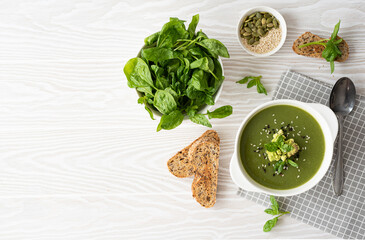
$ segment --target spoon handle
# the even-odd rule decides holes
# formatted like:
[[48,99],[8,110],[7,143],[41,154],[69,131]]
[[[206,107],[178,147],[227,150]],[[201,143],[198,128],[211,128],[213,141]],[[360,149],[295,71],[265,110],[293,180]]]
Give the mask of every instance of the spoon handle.
[[343,130],[343,116],[341,115],[337,115],[339,123],[339,131],[338,142],[336,158],[334,169],[333,180],[333,188],[336,196],[340,196],[342,194],[344,178],[343,171],[343,154],[342,150]]

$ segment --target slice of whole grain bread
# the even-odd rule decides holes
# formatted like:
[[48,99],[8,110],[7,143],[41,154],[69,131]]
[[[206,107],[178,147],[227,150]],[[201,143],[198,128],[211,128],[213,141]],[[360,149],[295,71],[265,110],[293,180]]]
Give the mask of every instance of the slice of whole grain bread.
[[204,141],[210,140],[214,140],[218,142],[219,145],[219,137],[216,131],[212,130],[209,130],[204,133],[201,136],[188,146],[181,150],[168,160],[167,165],[170,172],[175,176],[181,178],[192,176],[193,176],[196,169],[194,165],[191,161],[189,157],[189,151],[191,147],[196,145],[196,143],[200,143]]
[[196,168],[194,180],[192,184],[192,193],[197,202],[203,206],[207,208],[211,207],[215,204],[216,200],[217,184],[218,180],[219,158],[219,154],[220,150],[218,141],[212,140],[204,141],[198,144],[193,148],[193,152],[188,151],[190,155],[191,153],[192,161]]
[[[295,40],[292,47],[293,51],[299,55],[301,55],[314,58],[322,58],[322,53],[325,48],[324,46],[315,44],[316,45],[310,45],[306,47],[300,48],[299,47],[299,46],[307,43],[312,42],[318,41],[324,39],[316,35],[309,32],[305,32],[307,33],[302,34],[299,38]],[[349,56],[349,47],[346,41],[344,40],[338,45],[340,51],[341,51],[342,55],[337,57],[334,61],[342,62],[346,61]],[[341,38],[337,36],[337,40]]]

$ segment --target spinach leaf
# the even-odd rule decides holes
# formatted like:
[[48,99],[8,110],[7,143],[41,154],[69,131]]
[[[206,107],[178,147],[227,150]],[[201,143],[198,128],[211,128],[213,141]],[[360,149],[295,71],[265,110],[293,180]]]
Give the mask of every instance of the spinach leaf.
[[196,46],[192,47],[188,50],[191,54],[200,58],[204,57],[205,55],[206,57],[206,53],[199,47]]
[[184,115],[179,110],[175,110],[173,111],[167,115],[163,115],[160,120],[160,122],[157,128],[157,132],[161,130],[161,129],[170,130],[175,128],[181,124],[184,118]]
[[219,40],[213,39],[205,39],[196,43],[205,48],[215,57],[219,56],[228,58],[230,57],[227,49]]
[[154,33],[151,35],[145,38],[144,41],[146,46],[149,46],[156,42],[159,36],[160,32],[155,32],[157,33]]
[[143,87],[147,87],[149,86],[154,87],[153,81],[152,80],[150,71],[147,64],[140,58],[136,57],[129,60],[126,64],[124,68],[124,72],[128,80],[128,85],[130,88]]
[[206,94],[204,100],[204,102],[208,105],[214,105],[215,104],[214,101],[213,96],[209,94]]
[[190,68],[193,69],[198,68],[207,72],[213,73],[212,72],[214,69],[214,63],[212,59],[208,57],[204,57],[197,60],[196,60],[190,64]]
[[193,38],[195,34],[196,28],[198,24],[199,20],[199,14],[197,14],[193,16],[192,19],[192,20],[188,27],[188,30],[190,38]]
[[209,119],[216,118],[224,118],[232,114],[233,111],[232,106],[228,105],[226,105],[216,109],[212,112],[207,111],[207,116],[208,114]]
[[205,93],[196,89],[194,86],[191,85],[187,87],[186,93],[187,97],[194,100],[195,99],[201,99],[205,97]]
[[169,80],[164,76],[164,69],[155,65],[151,65],[151,69],[155,75],[155,84],[158,89],[162,89],[162,90],[168,87],[170,84]]
[[153,47],[151,48],[143,49],[142,52],[142,56],[149,61],[156,63],[163,61],[172,59],[177,58],[182,55],[179,53],[167,48],[157,47]]
[[160,47],[164,47],[169,48],[173,47],[177,40],[180,39],[186,39],[189,35],[184,26],[178,19],[174,18],[167,23],[163,26],[160,32],[157,42],[157,46]]
[[203,33],[201,29],[197,34],[197,36],[195,37],[202,39],[208,39],[208,37],[204,32]]
[[207,78],[203,70],[197,69],[195,70],[194,71],[192,77],[190,81],[190,84],[196,88],[196,89],[200,91],[204,91],[208,86]]
[[177,105],[174,98],[168,91],[164,90],[157,90],[155,94],[154,101],[154,106],[163,114],[168,114],[173,111],[177,108]]
[[196,114],[193,116],[188,118],[192,121],[192,122],[203,125],[204,126],[211,128],[212,126],[208,119],[202,114]]

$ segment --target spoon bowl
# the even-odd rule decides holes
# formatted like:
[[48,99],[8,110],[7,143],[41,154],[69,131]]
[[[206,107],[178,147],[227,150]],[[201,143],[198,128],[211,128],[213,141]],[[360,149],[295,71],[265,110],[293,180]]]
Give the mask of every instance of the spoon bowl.
[[336,195],[339,196],[342,194],[344,180],[343,169],[342,141],[343,137],[343,127],[344,117],[351,113],[355,105],[356,91],[355,87],[352,81],[348,77],[343,77],[338,80],[334,86],[331,93],[330,98],[330,107],[336,115],[338,119],[339,125],[338,145],[333,176],[333,189]]

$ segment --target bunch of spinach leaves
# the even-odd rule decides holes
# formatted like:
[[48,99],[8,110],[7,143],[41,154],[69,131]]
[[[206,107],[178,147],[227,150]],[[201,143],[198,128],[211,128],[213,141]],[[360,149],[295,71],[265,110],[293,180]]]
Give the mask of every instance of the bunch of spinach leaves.
[[222,67],[218,59],[219,56],[229,58],[229,54],[226,47],[218,40],[209,38],[201,31],[195,32],[199,21],[199,16],[198,14],[193,17],[191,22],[186,30],[184,21],[177,18],[172,18],[163,26],[161,30],[145,38],[145,47],[142,49],[140,57],[133,58],[128,61],[124,68],[124,72],[128,80],[128,87],[135,88],[143,95],[138,99],[138,103],[143,104],[153,120],[154,119],[152,109],[159,111],[162,115],[157,131],[162,129],[169,130],[175,128],[181,124],[186,114],[192,122],[206,126],[211,127],[210,123],[206,116],[210,119],[213,118],[223,118],[232,114],[232,107],[227,105],[205,114],[198,113],[200,109],[206,105],[214,105],[214,96],[223,82]]

